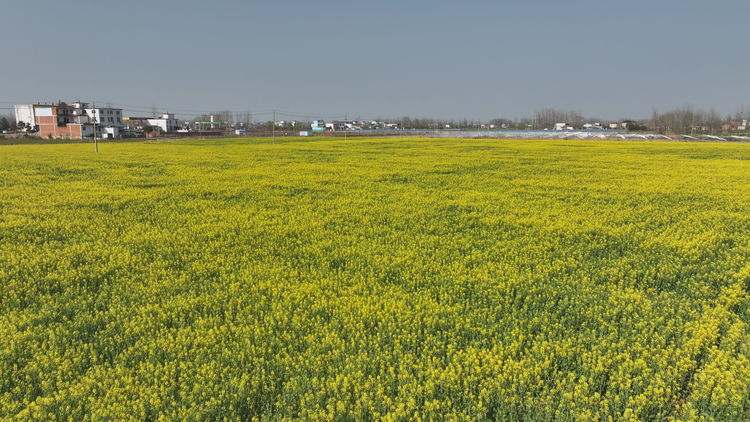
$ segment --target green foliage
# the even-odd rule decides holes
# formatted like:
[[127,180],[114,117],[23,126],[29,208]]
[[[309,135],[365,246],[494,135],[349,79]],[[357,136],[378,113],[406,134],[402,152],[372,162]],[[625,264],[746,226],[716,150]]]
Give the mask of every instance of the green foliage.
[[564,420],[696,420],[741,421],[750,419],[750,350],[748,286],[750,282],[750,150],[747,145],[615,142],[391,139],[345,141],[320,138],[270,144],[268,139],[102,145],[97,155],[85,144],[2,146],[0,166],[0,419],[37,420]]
[[645,131],[649,129],[644,125],[640,125],[636,122],[628,122],[626,126],[627,130],[632,131]]

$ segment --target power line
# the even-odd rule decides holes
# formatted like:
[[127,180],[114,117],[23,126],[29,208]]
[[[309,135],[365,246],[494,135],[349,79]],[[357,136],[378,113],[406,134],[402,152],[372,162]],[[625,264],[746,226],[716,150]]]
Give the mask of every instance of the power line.
[[[196,115],[216,113],[224,110],[204,110],[182,109],[167,107],[159,107],[159,108],[168,110],[176,112],[181,112],[178,114],[192,114]],[[129,111],[151,111],[154,106],[143,106],[117,103],[102,101],[97,100],[97,102],[115,105],[123,107],[130,107]],[[273,110],[243,110],[242,113],[263,114],[272,114]],[[238,111],[228,110],[235,113]]]
[[[246,115],[249,113],[253,118],[264,117],[271,117],[275,120],[276,117],[284,118],[305,119],[345,119],[345,116],[351,113],[323,113],[294,111],[276,110],[269,110],[265,109],[255,110],[205,110],[187,109],[164,107],[158,107],[161,109],[179,116],[182,118],[191,118],[214,114],[218,114],[224,112],[230,112],[235,116]],[[148,114],[153,111],[154,106],[126,104],[97,100],[95,101],[82,101],[85,102],[97,103],[120,108],[126,112],[138,114]],[[0,107],[0,110],[15,110],[11,107]],[[21,104],[17,102],[0,102],[0,104]]]
[[[204,114],[215,114],[224,111],[230,111],[235,114],[249,113],[253,115],[273,115],[274,110],[204,110],[182,109],[167,107],[159,107],[168,111],[180,112],[175,114],[191,115],[198,116]],[[303,112],[293,111],[275,110],[276,115],[295,117],[300,117],[317,116],[323,118],[340,118],[347,113],[337,113],[333,114],[327,113]],[[123,107],[130,107],[126,110],[135,112],[146,111],[151,111],[154,106],[143,106],[117,103],[101,101],[96,102],[115,105]]]

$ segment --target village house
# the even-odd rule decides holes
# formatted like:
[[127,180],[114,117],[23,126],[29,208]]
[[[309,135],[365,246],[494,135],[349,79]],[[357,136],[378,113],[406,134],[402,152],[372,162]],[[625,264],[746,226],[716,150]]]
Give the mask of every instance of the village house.
[[62,102],[47,104],[41,104],[15,105],[16,121],[26,123],[42,137],[51,138],[79,139],[96,137],[112,139],[119,138],[122,127],[122,109],[116,108],[91,106],[87,103],[77,101],[71,104]]

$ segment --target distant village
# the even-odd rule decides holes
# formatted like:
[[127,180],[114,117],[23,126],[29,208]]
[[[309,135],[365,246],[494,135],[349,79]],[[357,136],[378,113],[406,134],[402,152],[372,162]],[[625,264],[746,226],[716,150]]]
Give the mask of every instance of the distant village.
[[[90,103],[77,101],[70,103],[62,102],[15,105],[15,127],[3,129],[3,134],[16,133],[33,134],[38,137],[56,139],[87,139],[92,138],[111,139],[166,136],[205,136],[225,134],[230,131],[239,136],[249,130],[257,130],[270,125],[247,122],[238,122],[216,119],[210,114],[206,120],[181,121],[172,113],[164,113],[154,116],[125,116],[121,108],[95,106]],[[316,120],[311,123],[281,120],[272,123],[269,129],[298,130],[302,136],[321,131],[352,131],[361,130],[367,125],[360,121],[330,121]],[[368,124],[368,128],[391,129],[401,128],[399,124],[372,121]]]
[[85,139],[97,137],[103,139],[118,139],[124,137],[148,136],[179,131],[181,127],[178,119],[171,113],[165,113],[159,116],[143,117],[124,117],[122,108],[104,107],[98,107],[88,103],[77,101],[69,104],[64,102],[52,103],[41,103],[15,106],[15,114],[17,130],[34,133],[43,138]]
[[[444,121],[432,119],[415,119],[403,118],[365,121],[359,120],[314,120],[310,122],[275,120],[262,123],[251,122],[248,113],[241,119],[233,119],[231,112],[217,112],[217,116],[206,115],[190,120],[180,120],[172,113],[155,113],[151,116],[125,116],[122,109],[109,106],[100,107],[92,103],[76,101],[70,103],[62,102],[15,105],[15,123],[9,123],[5,117],[0,120],[1,133],[56,139],[111,139],[174,136],[184,137],[197,136],[240,136],[253,131],[281,131],[285,134],[308,136],[322,132],[348,132],[410,130],[549,130],[557,131],[580,130],[650,131],[656,133],[687,133],[742,132],[748,130],[748,122],[743,111],[721,122],[701,110],[673,110],[660,115],[656,114],[651,121],[622,120],[603,124],[599,122],[585,122],[580,113],[559,111],[551,109],[539,110],[534,117],[518,120],[494,119],[484,123],[476,121]],[[567,118],[573,119],[575,123],[565,122]]]

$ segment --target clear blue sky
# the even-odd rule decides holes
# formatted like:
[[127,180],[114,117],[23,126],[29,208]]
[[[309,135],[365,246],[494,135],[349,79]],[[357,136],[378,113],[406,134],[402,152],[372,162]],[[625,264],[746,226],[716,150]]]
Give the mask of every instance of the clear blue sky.
[[279,115],[313,119],[347,115],[364,119],[408,117],[481,120],[530,116],[536,109],[551,108],[576,111],[603,119],[648,118],[654,108],[664,111],[689,104],[697,108],[715,107],[723,116],[742,106],[750,107],[750,0],[665,0],[597,1],[590,0],[444,1],[343,1],[135,0],[126,2],[75,0],[6,0],[2,1],[0,108],[19,103],[84,100],[121,105],[129,115],[147,114],[151,107],[187,115],[218,110],[249,111],[262,121],[271,118],[262,111],[280,110]]

